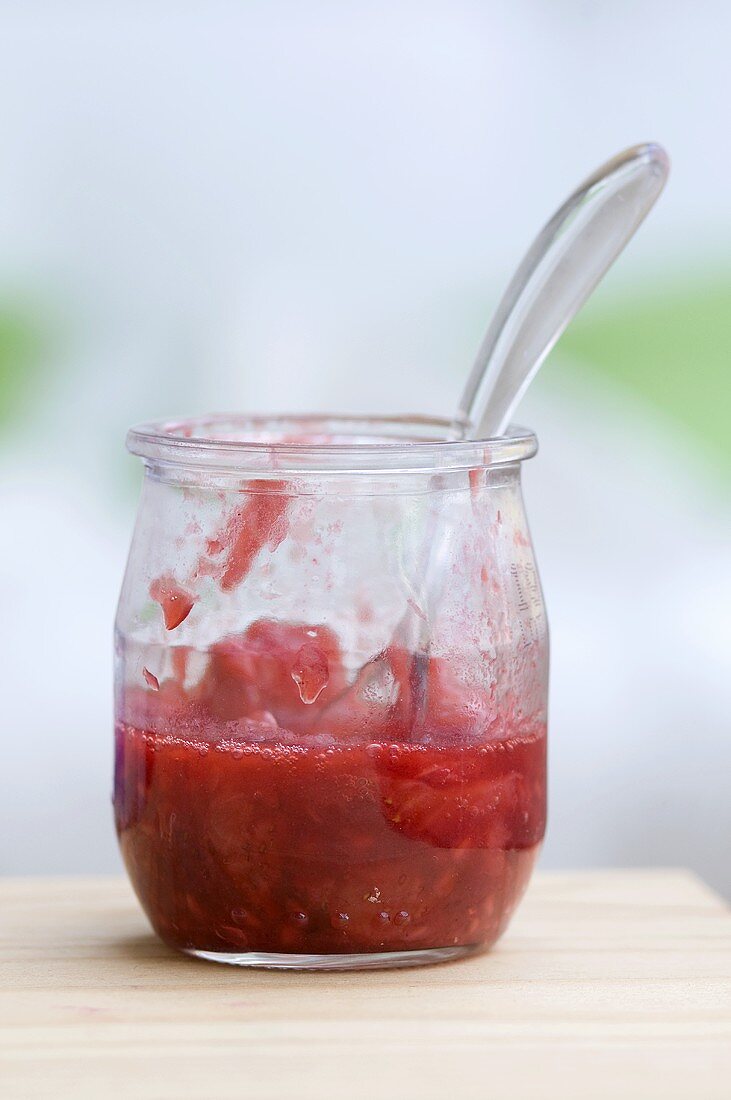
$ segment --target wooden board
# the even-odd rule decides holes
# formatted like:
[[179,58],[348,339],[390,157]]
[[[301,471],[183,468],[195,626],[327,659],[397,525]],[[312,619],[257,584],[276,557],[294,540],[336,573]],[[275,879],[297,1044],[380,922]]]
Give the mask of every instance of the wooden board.
[[0,1097],[14,1098],[255,1098],[259,1100],[406,1100],[410,1098],[613,1098],[730,1098],[731,1094],[731,916],[721,901],[688,873],[658,870],[538,875],[507,934],[491,954],[425,969],[342,974],[248,971],[191,960],[169,951],[153,937],[125,881],[100,878],[0,880]]

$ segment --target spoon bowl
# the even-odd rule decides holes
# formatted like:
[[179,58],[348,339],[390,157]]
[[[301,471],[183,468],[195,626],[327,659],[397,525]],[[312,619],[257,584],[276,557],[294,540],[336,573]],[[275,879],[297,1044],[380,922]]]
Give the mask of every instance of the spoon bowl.
[[486,438],[503,434],[517,405],[546,356],[639,227],[660,195],[669,174],[669,157],[663,148],[654,142],[633,146],[604,163],[569,196],[539,233],[515,273],[501,301],[480,348],[453,421],[455,433],[468,438]]

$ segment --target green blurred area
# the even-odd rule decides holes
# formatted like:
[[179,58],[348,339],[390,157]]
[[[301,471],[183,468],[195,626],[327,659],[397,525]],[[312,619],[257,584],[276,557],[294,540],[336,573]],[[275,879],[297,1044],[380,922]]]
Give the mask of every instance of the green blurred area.
[[[561,353],[539,377],[538,386],[570,388],[578,373],[613,380],[643,407],[659,413],[693,440],[699,451],[724,478],[731,470],[731,274],[716,275],[676,285],[659,285],[627,291],[611,300],[601,292],[591,300],[560,341]],[[0,431],[9,431],[31,405],[43,399],[43,381],[52,348],[59,335],[47,312],[38,306],[0,299]]]
[[0,302],[0,430],[8,429],[27,404],[39,398],[38,386],[43,369],[44,353],[47,349],[47,330],[38,309],[13,303]]
[[601,295],[587,305],[558,344],[565,357],[559,355],[542,380],[546,385],[569,384],[577,370],[595,372],[616,381],[634,397],[653,408],[693,436],[703,455],[726,475],[731,468],[731,273],[688,284],[640,288],[608,304]]

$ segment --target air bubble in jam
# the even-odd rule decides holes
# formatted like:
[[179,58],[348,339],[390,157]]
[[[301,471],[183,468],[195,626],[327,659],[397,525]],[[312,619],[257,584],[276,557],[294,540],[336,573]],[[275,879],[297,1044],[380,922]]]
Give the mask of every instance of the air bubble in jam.
[[316,701],[329,682],[329,667],[327,657],[315,642],[307,642],[298,651],[291,672],[291,676],[298,688],[300,699],[304,704],[311,705]]

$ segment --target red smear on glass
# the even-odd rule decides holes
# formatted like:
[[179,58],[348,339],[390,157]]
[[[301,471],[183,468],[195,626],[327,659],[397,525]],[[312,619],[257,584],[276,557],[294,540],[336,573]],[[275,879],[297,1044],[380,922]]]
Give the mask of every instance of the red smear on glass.
[[158,691],[159,689],[159,679],[144,666],[142,672],[146,682],[153,690]]
[[284,482],[253,481],[250,486],[254,491],[233,514],[220,541],[228,548],[220,579],[221,588],[225,590],[233,588],[241,582],[248,573],[257,554],[265,545],[273,552],[284,539],[287,533],[286,514],[290,498],[283,494]]
[[161,606],[166,630],[173,630],[185,620],[194,606],[195,598],[179,586],[169,573],[154,580],[150,586],[150,595]]
[[171,654],[171,661],[174,679],[182,685],[186,678],[188,661],[190,651],[190,647],[184,646],[179,646],[172,649]]

